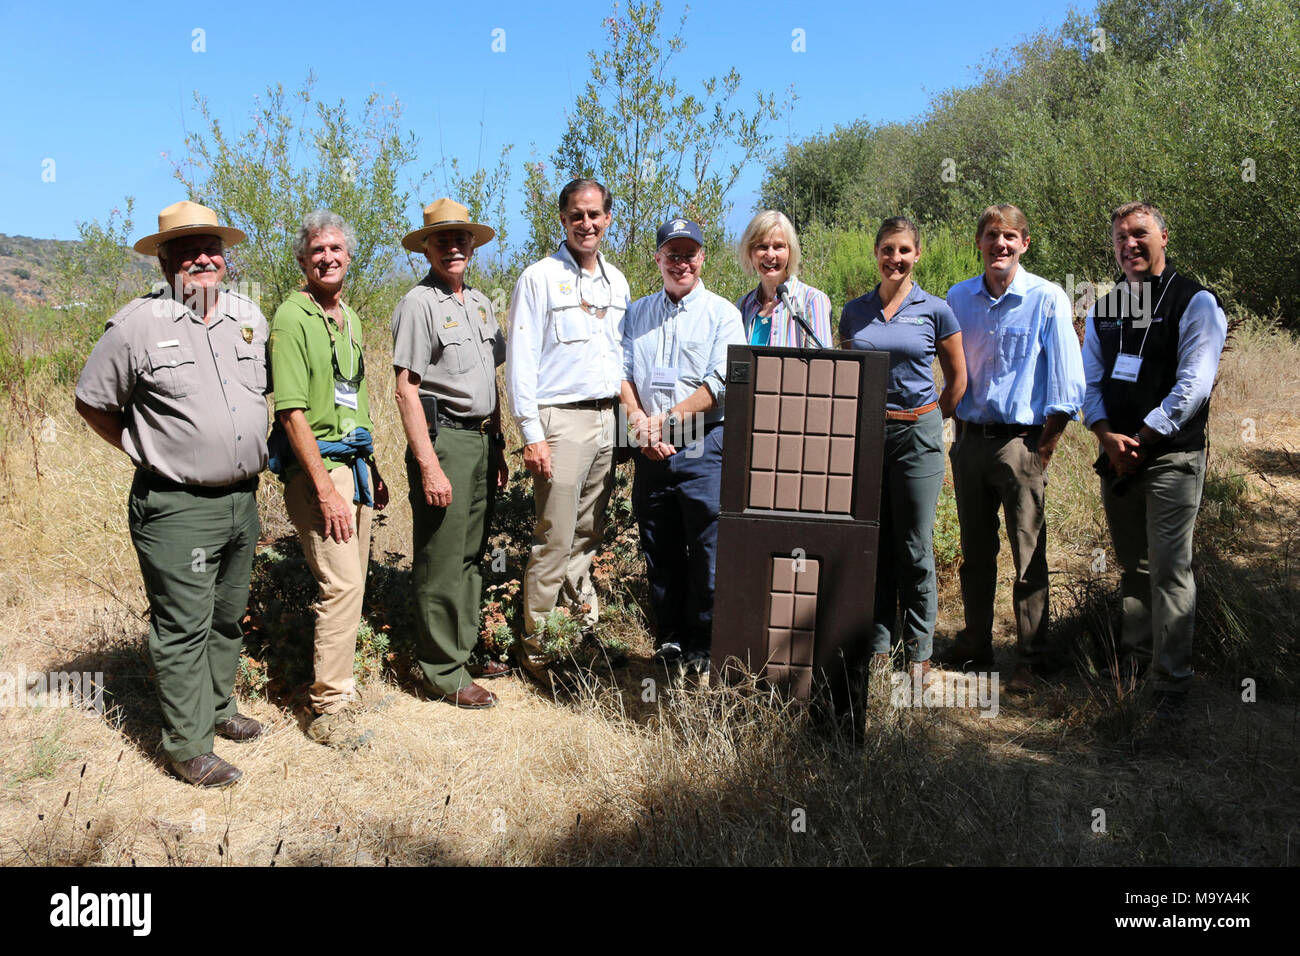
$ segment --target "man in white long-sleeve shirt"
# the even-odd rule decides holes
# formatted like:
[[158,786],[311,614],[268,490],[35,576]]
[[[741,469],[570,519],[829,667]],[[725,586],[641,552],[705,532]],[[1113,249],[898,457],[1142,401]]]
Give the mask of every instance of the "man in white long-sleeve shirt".
[[1099,299],[1087,317],[1083,357],[1087,385],[1082,417],[1097,437],[1105,460],[1100,462],[1102,499],[1121,572],[1122,612],[1122,652],[1136,673],[1152,667],[1158,715],[1181,719],[1192,674],[1192,642],[1196,589],[1191,565],[1193,531],[1204,485],[1209,399],[1227,334],[1226,318],[1216,295],[1170,265],[1166,255],[1168,234],[1162,213],[1147,202],[1131,202],[1118,207],[1111,215],[1111,234],[1116,260],[1125,277],[1109,295]]
[[558,205],[566,239],[554,254],[528,267],[518,279],[510,304],[507,349],[507,388],[510,406],[524,438],[524,464],[534,477],[536,523],[524,583],[525,635],[518,659],[529,672],[539,677],[548,662],[537,637],[543,621],[558,603],[578,615],[588,630],[597,624],[600,605],[591,578],[591,563],[601,542],[614,475],[615,401],[622,379],[622,325],[631,297],[625,276],[601,255],[598,248],[611,220],[612,197],[606,187],[591,179],[576,179],[561,189]]

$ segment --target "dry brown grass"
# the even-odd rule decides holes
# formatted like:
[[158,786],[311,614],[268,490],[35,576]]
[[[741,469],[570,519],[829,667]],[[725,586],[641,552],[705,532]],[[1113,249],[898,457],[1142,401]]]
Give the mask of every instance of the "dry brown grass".
[[[960,710],[895,709],[874,696],[859,737],[816,724],[806,712],[745,689],[672,688],[648,661],[626,568],[618,568],[619,631],[633,646],[628,667],[599,673],[576,691],[552,696],[514,678],[494,683],[502,705],[478,714],[423,700],[402,680],[375,681],[365,689],[365,720],[378,736],[369,752],[348,756],[319,747],[302,736],[299,713],[283,699],[244,701],[240,708],[273,726],[266,739],[241,747],[219,739],[216,749],[245,770],[245,782],[224,793],[203,792],[169,778],[155,754],[159,726],[142,645],[145,602],[124,519],[130,467],[72,414],[70,388],[38,379],[28,392],[48,396],[54,440],[38,444],[42,478],[34,478],[32,427],[49,428],[9,406],[4,410],[0,635],[0,670],[105,670],[113,706],[103,720],[49,707],[0,709],[0,862],[11,864],[365,864],[472,863],[1273,864],[1291,863],[1299,814],[1295,704],[1280,697],[1294,673],[1296,504],[1300,346],[1289,338],[1252,325],[1224,358],[1213,421],[1215,474],[1242,477],[1241,494],[1220,481],[1207,503],[1199,537],[1207,618],[1202,643],[1223,639],[1225,609],[1237,611],[1247,640],[1236,657],[1216,646],[1193,693],[1194,711],[1185,735],[1155,739],[1144,730],[1145,704],[1098,680],[1068,675],[1021,702],[1002,697],[996,720]],[[1092,443],[1073,425],[1052,468],[1050,521],[1055,615],[1072,638],[1104,631],[1114,572],[1092,574],[1093,549],[1110,547],[1091,475]],[[399,426],[386,375],[372,398],[382,465],[394,489],[393,507],[375,532],[374,556],[409,550],[409,525]],[[1291,659],[1275,674],[1260,674],[1258,703],[1242,704],[1238,681],[1261,648]],[[265,539],[289,533],[275,480],[261,491]],[[941,640],[961,624],[954,573],[941,576]],[[1010,642],[1009,585],[1000,591],[1001,649]],[[380,334],[371,334],[374,369],[384,368]],[[1244,418],[1255,419],[1255,442],[1242,441]],[[1097,808],[1106,811],[1106,832],[1093,831]],[[1261,613],[1275,621],[1272,634],[1257,631]],[[655,681],[656,700],[642,700],[646,679]]]

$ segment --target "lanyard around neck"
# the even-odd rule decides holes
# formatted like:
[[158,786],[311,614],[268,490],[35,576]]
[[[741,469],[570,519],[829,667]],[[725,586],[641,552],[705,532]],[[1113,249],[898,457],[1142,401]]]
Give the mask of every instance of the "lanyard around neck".
[[327,311],[309,291],[309,298],[321,311],[321,316],[330,340],[332,362],[336,376],[341,380],[355,386],[363,376],[363,359],[360,354],[360,348],[352,337],[350,316],[340,300],[338,309],[343,317],[349,348],[349,356],[348,365],[352,370],[350,374],[344,376],[339,363],[335,330]]
[[[1162,282],[1163,287],[1160,296],[1153,307],[1136,355],[1140,358],[1142,356],[1151,327],[1154,323],[1154,318],[1159,309],[1176,273],[1171,271],[1168,278]],[[1121,301],[1121,320],[1119,324],[1119,353],[1123,354],[1123,340],[1124,320],[1128,318],[1127,311],[1127,301],[1130,296],[1125,296]]]

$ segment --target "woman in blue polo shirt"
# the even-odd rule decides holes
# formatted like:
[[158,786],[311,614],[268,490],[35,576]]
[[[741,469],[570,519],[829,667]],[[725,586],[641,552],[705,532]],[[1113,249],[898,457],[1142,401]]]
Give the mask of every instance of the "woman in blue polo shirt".
[[[918,228],[908,218],[887,218],[876,235],[874,251],[882,281],[869,293],[847,303],[840,319],[840,337],[844,348],[885,351],[890,355],[882,486],[879,553],[875,600],[873,650],[879,663],[887,662],[897,610],[902,612],[901,637],[909,665],[927,679],[937,612],[937,594],[932,539],[937,502],[944,475],[943,418],[951,416],[966,387],[966,371],[959,324],[945,301],[922,290],[911,277],[922,252]],[[937,395],[931,365],[937,355],[943,375],[944,391]]]
[[[740,263],[744,271],[759,278],[758,286],[738,300],[736,305],[741,313],[748,345],[807,348],[831,347],[831,304],[826,294],[798,280],[797,275],[801,254],[797,236],[790,220],[779,211],[765,210],[756,215],[742,235],[739,247]],[[786,287],[788,299],[809,326],[807,330],[798,322],[777,294],[777,290],[783,283]]]

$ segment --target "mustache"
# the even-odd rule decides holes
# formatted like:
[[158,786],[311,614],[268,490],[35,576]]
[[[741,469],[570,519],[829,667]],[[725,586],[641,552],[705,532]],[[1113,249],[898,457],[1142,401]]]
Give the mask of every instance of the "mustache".
[[213,263],[210,262],[206,265],[195,264],[185,271],[191,276],[209,272],[216,272],[220,269]]

